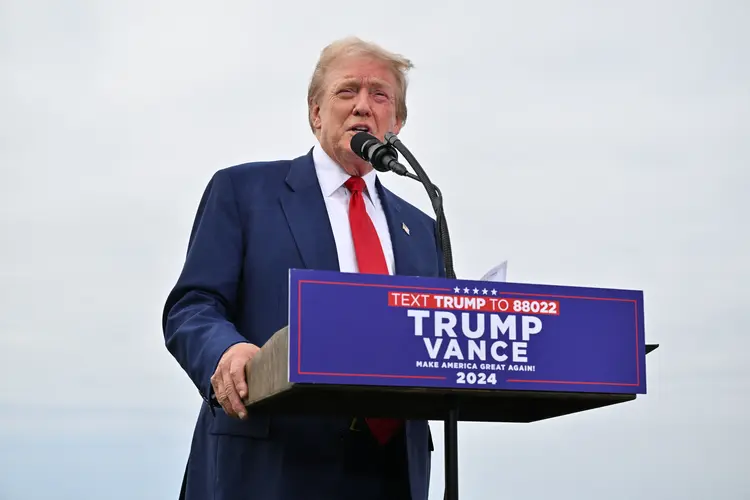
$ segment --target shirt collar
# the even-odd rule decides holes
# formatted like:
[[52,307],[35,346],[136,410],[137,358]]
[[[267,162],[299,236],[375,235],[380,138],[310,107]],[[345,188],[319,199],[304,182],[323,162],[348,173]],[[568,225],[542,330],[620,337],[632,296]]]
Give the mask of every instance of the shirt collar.
[[[327,198],[333,195],[350,177],[323,149],[317,140],[312,153],[316,172],[323,196]],[[365,182],[367,189],[367,194],[374,203],[377,198],[376,191],[376,186],[377,172],[373,169],[362,177]]]

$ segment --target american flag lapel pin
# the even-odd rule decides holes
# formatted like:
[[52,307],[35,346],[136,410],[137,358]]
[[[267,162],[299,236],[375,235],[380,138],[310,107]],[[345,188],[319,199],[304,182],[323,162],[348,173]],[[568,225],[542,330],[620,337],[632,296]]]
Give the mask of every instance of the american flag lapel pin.
[[405,223],[402,222],[402,228],[407,235],[411,234],[410,233],[410,231],[408,227]]

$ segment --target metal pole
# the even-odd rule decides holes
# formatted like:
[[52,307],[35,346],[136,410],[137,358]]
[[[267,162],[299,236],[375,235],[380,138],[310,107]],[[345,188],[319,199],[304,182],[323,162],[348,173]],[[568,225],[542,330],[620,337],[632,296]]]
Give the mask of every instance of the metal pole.
[[458,500],[458,410],[455,405],[449,409],[447,417],[444,423],[445,461],[445,489],[444,500]]

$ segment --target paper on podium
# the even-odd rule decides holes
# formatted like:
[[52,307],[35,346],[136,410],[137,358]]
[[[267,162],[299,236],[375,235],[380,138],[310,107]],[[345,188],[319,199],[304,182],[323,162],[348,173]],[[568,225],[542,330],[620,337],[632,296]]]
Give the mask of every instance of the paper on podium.
[[506,260],[489,270],[479,281],[501,282],[505,282],[507,274],[507,267],[508,261]]

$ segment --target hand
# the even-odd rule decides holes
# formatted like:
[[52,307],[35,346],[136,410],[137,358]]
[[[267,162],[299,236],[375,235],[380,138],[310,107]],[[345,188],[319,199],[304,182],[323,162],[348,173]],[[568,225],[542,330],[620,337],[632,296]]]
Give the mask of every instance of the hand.
[[246,418],[246,409],[242,400],[247,396],[248,391],[245,376],[245,366],[260,349],[251,343],[239,343],[232,346],[223,354],[211,379],[211,383],[218,402],[228,415],[242,419]]

